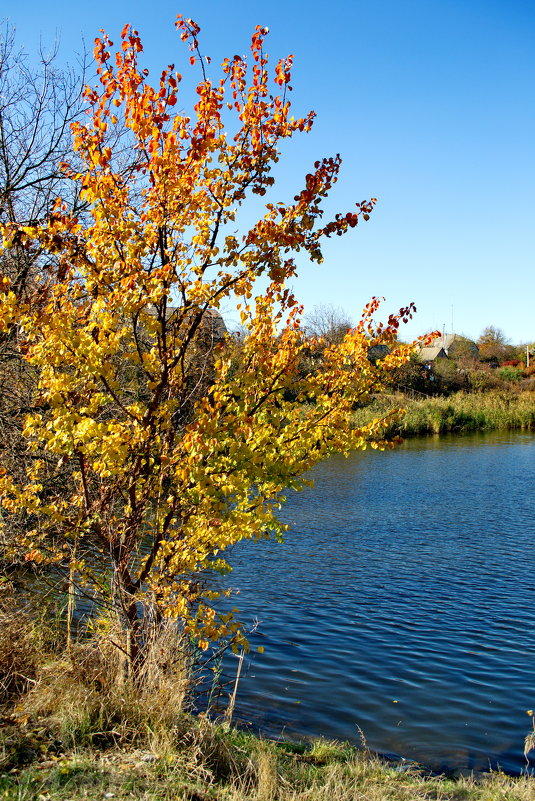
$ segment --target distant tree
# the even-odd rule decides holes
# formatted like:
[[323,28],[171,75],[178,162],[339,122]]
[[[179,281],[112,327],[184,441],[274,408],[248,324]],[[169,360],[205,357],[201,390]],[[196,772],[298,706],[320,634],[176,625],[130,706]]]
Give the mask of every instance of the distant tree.
[[[59,164],[72,150],[71,124],[83,113],[82,90],[84,83],[84,65],[79,70],[61,69],[57,67],[57,47],[46,54],[42,49],[36,63],[17,45],[14,28],[5,23],[0,30],[0,223],[25,225],[43,223],[51,212],[58,195],[77,214],[81,208],[79,187],[67,179]],[[2,254],[2,269],[10,278],[11,291],[23,296],[28,281],[38,268],[40,248],[15,242],[9,251]]]
[[305,315],[304,320],[304,326],[307,333],[310,336],[323,339],[326,344],[339,344],[344,338],[352,327],[352,323],[348,315],[342,308],[331,305],[316,305],[313,310]]
[[[72,151],[71,125],[84,111],[82,92],[84,81],[84,62],[73,69],[59,67],[57,63],[57,48],[53,46],[47,54],[42,48],[36,58],[32,58],[17,44],[14,27],[5,23],[0,25],[0,224],[15,227],[43,224],[48,220],[58,196],[62,196],[66,208],[79,216],[84,207],[79,185],[67,178],[60,164]],[[39,371],[23,357],[20,325],[13,325],[0,329],[0,462],[21,480],[36,456],[29,453],[22,432],[25,416],[42,405],[35,392]],[[20,233],[14,235],[8,248],[0,248],[0,282],[20,303],[37,300],[35,291],[39,281],[43,284],[50,281],[57,255],[50,251],[46,252],[40,242],[27,240]],[[63,483],[68,471],[64,468],[57,471],[55,482]],[[16,538],[19,534],[14,520],[9,532]],[[48,453],[45,458],[50,462],[59,461]]]
[[485,328],[479,338],[477,343],[479,347],[480,357],[482,361],[499,363],[510,356],[512,350],[508,340],[502,330],[491,325]]

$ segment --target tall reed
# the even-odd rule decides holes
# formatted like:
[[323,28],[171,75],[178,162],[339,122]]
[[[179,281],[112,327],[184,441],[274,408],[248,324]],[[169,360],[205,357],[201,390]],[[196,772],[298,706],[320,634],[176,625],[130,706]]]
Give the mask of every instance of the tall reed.
[[410,399],[400,394],[384,394],[378,397],[368,406],[353,412],[353,424],[359,427],[374,417],[388,415],[394,408],[405,408],[405,414],[395,417],[388,422],[385,428],[385,437],[404,436],[498,430],[535,430],[535,392],[522,392],[493,391],[484,393],[471,393],[459,392],[447,397],[431,397],[424,399]]

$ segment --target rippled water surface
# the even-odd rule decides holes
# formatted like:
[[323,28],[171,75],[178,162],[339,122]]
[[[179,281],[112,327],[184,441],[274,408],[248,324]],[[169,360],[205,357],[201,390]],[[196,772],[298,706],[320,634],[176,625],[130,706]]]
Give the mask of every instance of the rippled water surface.
[[314,470],[315,488],[289,497],[282,516],[292,525],[283,545],[269,542],[237,545],[229,556],[234,572],[224,580],[240,591],[236,601],[245,620],[261,620],[251,645],[264,645],[265,653],[254,657],[239,684],[237,716],[272,735],[323,736],[359,742],[361,730],[370,748],[418,760],[435,769],[486,769],[490,765],[517,772],[524,767],[523,742],[531,724],[525,710],[535,707],[535,569],[534,536],[535,436],[508,434],[407,441],[396,451],[355,453],[348,459],[335,457]]

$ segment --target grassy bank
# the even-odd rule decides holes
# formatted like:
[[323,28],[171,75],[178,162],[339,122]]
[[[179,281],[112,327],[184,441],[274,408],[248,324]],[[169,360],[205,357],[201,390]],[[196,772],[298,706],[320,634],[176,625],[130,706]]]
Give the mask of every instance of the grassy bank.
[[390,437],[399,435],[405,437],[418,435],[500,430],[535,430],[535,393],[528,392],[490,391],[485,393],[471,393],[459,392],[447,397],[435,397],[412,399],[400,394],[392,395],[386,393],[378,397],[367,407],[357,410],[353,414],[353,422],[355,426],[361,425],[374,417],[386,415],[393,409],[401,407],[406,409],[405,415],[392,419],[386,430],[386,436]]
[[111,648],[109,631],[73,644],[67,654],[63,631],[45,620],[37,624],[35,612],[18,606],[14,598],[6,598],[0,609],[0,798],[22,801],[75,801],[105,799],[152,801],[393,801],[526,801],[535,797],[535,778],[512,778],[496,772],[476,779],[431,776],[416,766],[386,762],[364,748],[320,740],[306,744],[276,743],[215,723],[202,716],[194,717],[185,711],[189,682],[173,643],[159,638],[142,688],[133,686],[122,672],[116,649]]

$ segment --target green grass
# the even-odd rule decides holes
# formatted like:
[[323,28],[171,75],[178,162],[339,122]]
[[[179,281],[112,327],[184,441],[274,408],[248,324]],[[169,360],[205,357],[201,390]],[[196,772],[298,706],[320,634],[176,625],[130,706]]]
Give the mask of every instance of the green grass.
[[378,397],[367,407],[357,410],[353,414],[352,422],[356,427],[364,424],[374,417],[382,417],[391,413],[393,409],[402,408],[406,410],[404,415],[392,417],[385,429],[385,437],[453,433],[498,430],[535,430],[535,393],[525,392],[491,391],[483,393],[471,393],[459,392],[448,397],[438,397],[414,400],[399,394],[395,395],[384,394]]

